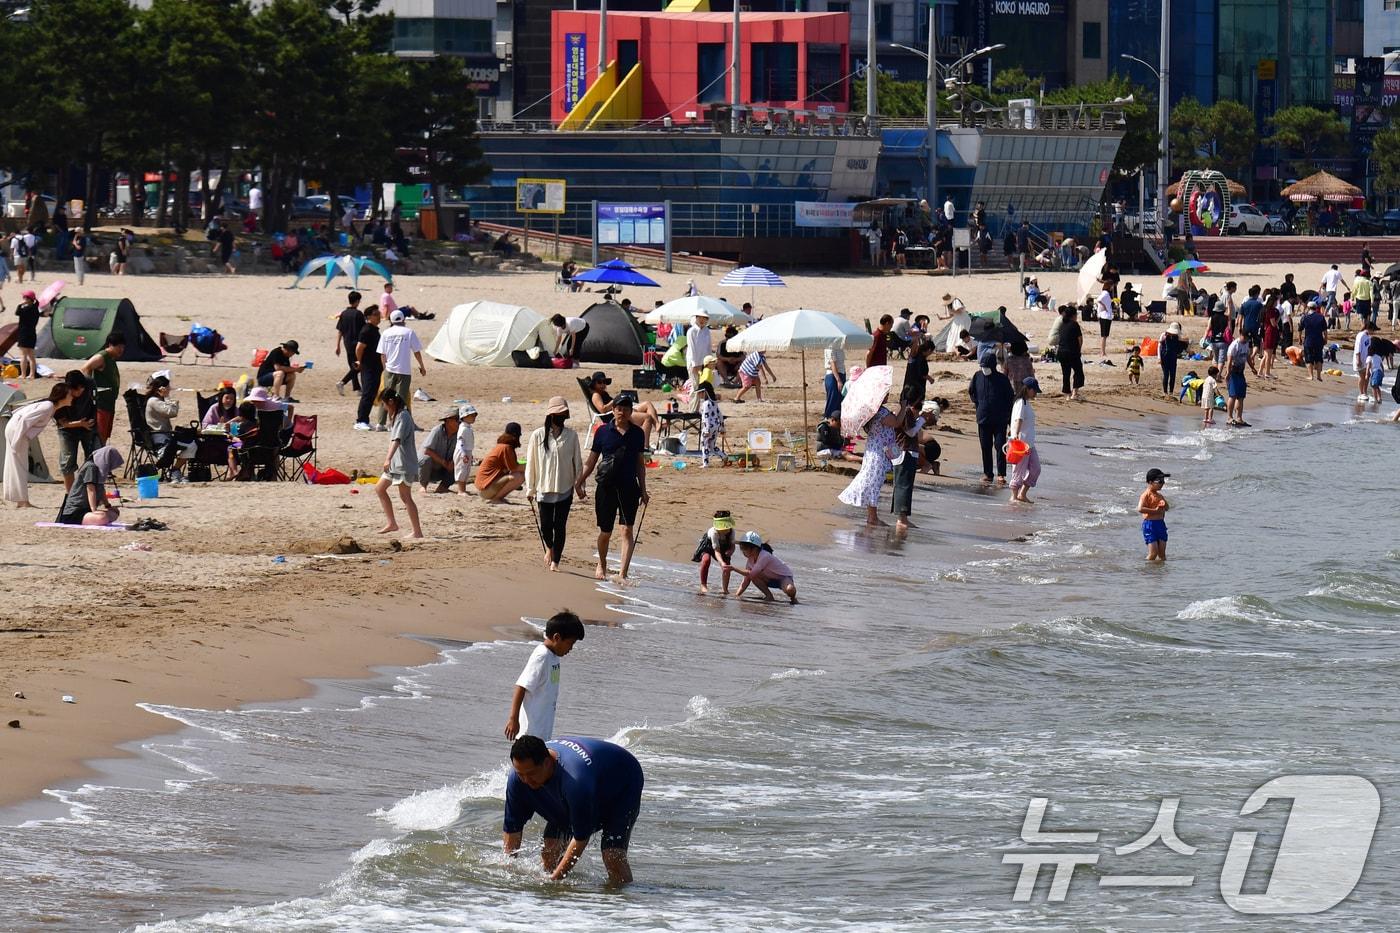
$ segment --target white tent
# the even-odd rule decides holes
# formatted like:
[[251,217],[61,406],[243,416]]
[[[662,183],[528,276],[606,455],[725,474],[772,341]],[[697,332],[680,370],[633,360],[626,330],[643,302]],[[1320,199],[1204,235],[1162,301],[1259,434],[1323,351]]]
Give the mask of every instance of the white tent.
[[953,316],[943,328],[931,339],[938,352],[951,353],[955,352],[961,332],[970,328],[972,318],[968,312],[964,311]]
[[427,353],[437,360],[458,365],[513,366],[511,352],[531,349],[543,341],[546,351],[552,348],[553,331],[546,318],[529,308],[486,301],[472,301],[455,307],[427,347]]

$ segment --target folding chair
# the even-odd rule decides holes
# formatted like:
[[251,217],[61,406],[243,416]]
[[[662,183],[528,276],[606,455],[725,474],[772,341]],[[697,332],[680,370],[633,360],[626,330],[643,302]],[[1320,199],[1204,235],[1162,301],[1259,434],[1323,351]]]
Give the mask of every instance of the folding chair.
[[309,481],[303,468],[308,462],[314,467],[316,462],[317,416],[295,415],[293,419],[290,436],[280,452],[280,464],[281,478],[294,481],[299,479]]
[[207,397],[196,391],[196,398],[198,417],[198,422],[202,424],[204,418],[208,411],[217,401],[217,395]]
[[262,481],[277,480],[280,465],[281,433],[283,414],[279,411],[261,411],[258,416],[258,433],[253,439],[252,443],[242,448],[238,456],[240,471],[245,467],[254,472],[251,478]]
[[746,436],[744,463],[744,472],[759,469],[759,463],[756,454],[773,451],[771,430],[763,429],[751,429]]
[[123,473],[126,478],[131,479],[136,476],[138,467],[156,464],[159,454],[145,416],[145,397],[138,389],[128,389],[123,393],[130,429],[131,440]]
[[184,365],[183,354],[189,345],[190,339],[188,334],[178,336],[160,332],[158,336],[159,345],[164,354],[168,356],[173,355],[177,357],[177,362]]

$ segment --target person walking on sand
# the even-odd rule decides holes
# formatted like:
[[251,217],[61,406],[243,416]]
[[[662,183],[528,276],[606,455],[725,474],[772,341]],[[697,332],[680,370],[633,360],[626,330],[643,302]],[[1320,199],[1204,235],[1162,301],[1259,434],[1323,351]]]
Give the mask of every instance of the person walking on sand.
[[580,440],[577,433],[566,425],[570,415],[569,405],[563,397],[556,396],[549,400],[544,424],[532,432],[526,447],[525,492],[528,502],[538,502],[539,528],[545,563],[549,571],[558,572],[566,540],[567,526],[576,484],[583,468]]
[[619,581],[627,578],[635,545],[634,534],[638,505],[650,502],[646,486],[646,458],[644,454],[644,433],[631,421],[632,401],[630,396],[622,395],[614,403],[615,417],[609,422],[604,422],[595,430],[587,460],[575,484],[575,494],[580,501],[587,500],[586,481],[596,470],[595,515],[599,531],[597,542],[598,560],[594,578],[601,580],[608,578],[608,555],[611,536],[616,525],[621,523],[623,538],[618,576]]
[[1072,400],[1078,400],[1085,381],[1082,357],[1083,337],[1082,329],[1076,318],[1076,307],[1070,303],[1060,306],[1060,322],[1056,354],[1056,358],[1060,365],[1062,374],[1062,395],[1068,396]]
[[383,468],[383,473],[377,483],[375,489],[386,518],[386,525],[379,530],[379,534],[388,534],[399,530],[388,491],[391,486],[396,486],[410,523],[411,533],[408,537],[414,539],[423,538],[418,511],[412,496],[412,485],[418,480],[418,459],[415,441],[416,424],[403,399],[394,390],[385,390],[380,397],[380,402],[390,419],[390,445]]
[[1161,494],[1165,481],[1171,475],[1155,468],[1148,471],[1146,475],[1147,489],[1141,494],[1137,510],[1142,517],[1142,531],[1147,550],[1146,560],[1150,562],[1156,561],[1165,562],[1168,537],[1167,527],[1164,518],[1170,507],[1168,502]]
[[997,369],[996,353],[988,352],[981,357],[979,370],[970,381],[968,393],[975,407],[983,470],[983,485],[990,485],[993,481],[993,457],[995,456],[997,481],[999,485],[1007,485],[1007,466],[1005,454],[1008,426],[1011,420],[1014,395],[1009,379]]
[[[390,326],[384,330],[379,339],[379,354],[382,365],[385,390],[392,390],[408,405],[412,397],[412,370],[415,359],[420,376],[427,374],[422,355],[423,347],[417,334],[404,324],[405,318],[403,310],[396,308],[389,314]],[[377,423],[382,426],[386,423],[387,412],[381,407]]]
[[1029,503],[1028,490],[1036,486],[1041,472],[1041,467],[1036,446],[1036,416],[1031,403],[1038,397],[1040,390],[1039,382],[1032,376],[1022,380],[1020,397],[1012,408],[1010,437],[1022,441],[1029,448],[1020,461],[1012,465],[1010,483],[1013,501]]
[[346,385],[350,384],[357,393],[361,390],[356,348],[360,334],[366,324],[366,316],[359,306],[363,296],[359,291],[350,291],[347,305],[340,313],[337,319],[335,353],[339,358],[343,346],[349,370],[336,385],[337,393],[344,395]]
[[373,428],[369,421],[370,414],[379,395],[383,376],[382,361],[378,348],[381,335],[379,328],[381,317],[378,307],[370,307],[365,313],[365,322],[352,346],[351,352],[360,384],[360,396],[354,426],[354,430],[369,431]]
[[3,496],[6,501],[15,503],[17,508],[30,508],[28,489],[31,441],[39,436],[54,418],[56,411],[66,405],[73,392],[67,382],[60,382],[52,387],[47,399],[21,406],[11,414],[5,430],[6,453],[3,478]]
[[1181,336],[1182,329],[1180,322],[1172,322],[1159,338],[1158,352],[1162,378],[1162,391],[1167,397],[1175,398],[1177,364],[1181,354],[1188,347]]
[[1114,316],[1113,296],[1108,288],[1104,287],[1096,300],[1096,315],[1098,322],[1101,340],[1100,355],[1103,360],[1107,360],[1107,341],[1113,324]]

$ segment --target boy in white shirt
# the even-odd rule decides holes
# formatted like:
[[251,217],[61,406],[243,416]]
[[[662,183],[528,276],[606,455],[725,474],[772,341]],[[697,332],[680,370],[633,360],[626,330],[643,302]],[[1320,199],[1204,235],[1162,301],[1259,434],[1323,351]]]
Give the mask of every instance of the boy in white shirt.
[[[509,718],[504,730],[506,738],[513,741],[522,734],[535,736],[546,741],[551,738],[558,697],[560,677],[560,659],[571,651],[575,643],[585,637],[584,625],[575,613],[565,610],[551,617],[546,624],[544,642],[535,648],[515,684]],[[522,710],[525,716],[523,729],[520,720]]]
[[458,494],[467,495],[467,485],[474,480],[474,432],[473,425],[478,416],[478,412],[473,405],[465,404],[460,407],[460,417],[453,457],[454,473]]
[[1213,366],[1209,368],[1207,376],[1203,382],[1200,394],[1200,403],[1203,410],[1203,427],[1213,426],[1214,422],[1215,398],[1218,391],[1218,385],[1219,367]]

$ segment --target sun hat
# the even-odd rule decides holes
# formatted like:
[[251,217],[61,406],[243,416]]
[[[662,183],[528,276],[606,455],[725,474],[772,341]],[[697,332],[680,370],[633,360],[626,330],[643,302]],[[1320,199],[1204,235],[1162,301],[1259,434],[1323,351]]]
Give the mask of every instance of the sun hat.
[[741,537],[739,543],[751,545],[757,547],[761,547],[763,542],[761,536],[755,531],[750,530],[745,532]]
[[567,401],[562,396],[555,396],[548,399],[547,415],[568,414],[569,410]]
[[452,419],[457,419],[461,417],[460,409],[454,405],[442,411],[439,421],[446,421]]
[[1172,474],[1166,473],[1159,469],[1153,468],[1146,473],[1146,481],[1150,483],[1164,480]]
[[1180,322],[1173,322],[1168,326],[1167,330],[1168,334],[1179,335],[1182,329]]
[[251,403],[257,408],[263,410],[275,410],[281,408],[281,403],[269,395],[268,390],[264,387],[259,386],[251,389],[244,400]]
[[290,350],[294,356],[299,353],[299,343],[293,339],[283,341],[282,345],[284,348]]
[[606,385],[610,385],[613,381],[602,371],[595,371],[591,377],[590,382],[595,383],[601,382]]
[[478,411],[474,405],[468,403],[460,406],[458,410],[459,417],[463,419],[478,414]]
[[730,531],[734,529],[735,525],[734,519],[728,511],[720,510],[715,513],[713,520],[713,528],[717,531]]
[[390,314],[389,318],[391,323],[398,324],[404,322],[405,318],[404,312],[398,309],[394,309]]

